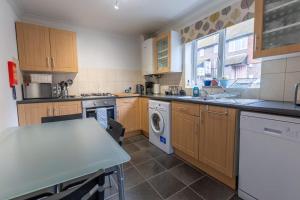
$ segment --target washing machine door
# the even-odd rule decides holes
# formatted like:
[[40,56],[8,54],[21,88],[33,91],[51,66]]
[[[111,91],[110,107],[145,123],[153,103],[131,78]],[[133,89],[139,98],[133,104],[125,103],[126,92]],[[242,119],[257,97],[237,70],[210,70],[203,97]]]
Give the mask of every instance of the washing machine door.
[[151,116],[150,122],[152,131],[156,134],[158,135],[162,135],[164,130],[165,126],[164,120],[160,112],[158,111],[156,111],[152,113]]

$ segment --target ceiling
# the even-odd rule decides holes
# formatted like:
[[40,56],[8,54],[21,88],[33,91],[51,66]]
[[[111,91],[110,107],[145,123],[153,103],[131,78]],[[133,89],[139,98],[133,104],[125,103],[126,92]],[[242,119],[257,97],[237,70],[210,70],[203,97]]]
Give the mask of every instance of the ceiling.
[[186,15],[197,7],[201,7],[210,0],[120,0],[120,10],[115,10],[113,6],[115,0],[14,0],[16,4],[24,15],[38,16],[44,19],[55,20],[69,24],[83,26],[111,32],[116,32],[126,34],[133,35],[157,31],[171,22]]

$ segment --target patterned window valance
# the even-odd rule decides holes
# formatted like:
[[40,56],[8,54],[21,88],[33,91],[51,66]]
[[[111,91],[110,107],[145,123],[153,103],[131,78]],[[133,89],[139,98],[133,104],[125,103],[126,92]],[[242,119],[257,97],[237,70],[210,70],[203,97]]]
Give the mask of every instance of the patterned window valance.
[[239,23],[245,21],[254,17],[254,13],[255,5],[254,0],[242,0],[217,12],[204,19],[201,20],[190,26],[186,27],[181,30],[182,38],[182,43],[186,43],[201,37],[211,34],[220,30]]

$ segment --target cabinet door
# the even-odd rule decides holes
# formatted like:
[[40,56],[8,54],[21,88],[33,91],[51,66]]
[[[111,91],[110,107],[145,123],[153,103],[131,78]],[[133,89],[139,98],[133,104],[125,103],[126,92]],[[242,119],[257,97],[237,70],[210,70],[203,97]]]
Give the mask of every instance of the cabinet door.
[[150,75],[154,73],[153,60],[153,39],[149,39],[145,41],[144,42],[142,48],[142,71],[143,75]]
[[234,176],[234,161],[235,147],[236,121],[236,110],[219,107],[211,106],[203,106],[201,109],[201,113],[202,117],[201,122],[201,141],[200,145],[202,154],[202,158],[201,161],[218,171],[222,173],[231,178]]
[[145,135],[145,136],[149,137],[149,115],[148,104],[149,106],[148,102],[148,98],[140,98],[140,115],[141,125],[141,129]]
[[53,103],[54,111],[54,116],[70,115],[74,114],[78,114],[82,113],[82,110],[81,101],[74,101],[72,102],[61,102]]
[[52,103],[38,103],[34,104],[20,104],[18,105],[18,109],[19,125],[21,126],[30,125],[41,124],[41,121],[42,117],[48,117],[53,116],[53,108]]
[[55,29],[50,29],[50,37],[51,51],[51,55],[53,71],[56,72],[78,72],[77,55],[76,34],[76,33],[68,31]]
[[263,0],[259,1],[255,1],[255,46],[254,57],[261,57],[274,56],[276,55],[292,53],[300,51],[300,40],[299,36],[300,32],[300,2],[293,0],[276,0],[274,1]]
[[155,39],[154,52],[154,59],[156,71],[156,73],[163,73],[170,72],[170,64],[171,60],[170,56],[171,54],[170,50],[171,48],[170,33],[168,34],[162,33],[159,37]]
[[132,132],[135,131],[140,130],[140,123],[139,102],[138,98],[126,98],[122,99],[117,99],[117,105],[118,121],[124,126],[126,130],[124,131],[128,132]]
[[199,138],[198,138],[200,130],[199,125],[199,117],[194,116],[190,115],[180,112],[172,110],[172,143],[173,147],[192,157],[196,159],[198,159],[198,144]]
[[51,67],[50,54],[49,30],[48,28],[40,26],[29,24],[17,22],[16,24],[17,40],[18,46],[18,50],[20,65],[21,70],[28,71],[40,71],[47,72],[52,71]]

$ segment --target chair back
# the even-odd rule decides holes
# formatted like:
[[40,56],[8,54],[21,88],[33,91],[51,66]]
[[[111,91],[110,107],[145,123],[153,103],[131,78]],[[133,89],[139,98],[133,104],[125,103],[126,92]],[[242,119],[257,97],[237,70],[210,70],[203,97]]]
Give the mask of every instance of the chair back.
[[124,129],[123,125],[116,121],[110,118],[108,121],[108,128],[106,130],[119,144],[120,145],[122,146],[123,142],[123,140],[125,132],[125,127]]
[[100,170],[82,184],[74,188],[65,191],[54,195],[47,198],[44,200],[83,200],[81,199],[88,200],[104,200],[104,191],[105,175],[104,170]]
[[77,119],[82,119],[82,114],[74,114],[72,115],[67,115],[59,116],[47,117],[43,117],[42,119],[42,123],[47,123],[54,122],[65,121]]

